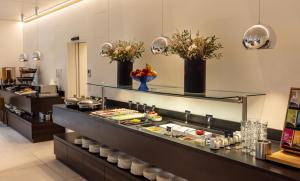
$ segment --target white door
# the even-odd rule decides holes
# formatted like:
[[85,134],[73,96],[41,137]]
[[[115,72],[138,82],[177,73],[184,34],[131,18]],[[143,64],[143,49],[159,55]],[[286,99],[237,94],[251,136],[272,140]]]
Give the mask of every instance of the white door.
[[68,54],[67,75],[67,89],[66,93],[67,97],[71,97],[75,96],[79,97],[83,96],[87,96],[87,43],[83,42],[79,42],[77,43],[69,43],[68,46]]

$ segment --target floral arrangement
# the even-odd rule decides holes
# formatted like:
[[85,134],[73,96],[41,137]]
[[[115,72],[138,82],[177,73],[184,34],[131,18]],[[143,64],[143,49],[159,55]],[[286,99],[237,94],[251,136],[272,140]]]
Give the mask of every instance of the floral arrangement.
[[141,58],[145,50],[144,47],[144,43],[142,42],[134,42],[122,41],[120,40],[113,43],[112,44],[112,48],[107,52],[107,56],[110,57],[111,61],[109,62],[117,61],[121,62],[125,62],[128,61],[133,62],[137,59]]
[[170,46],[166,54],[177,54],[182,58],[186,60],[195,59],[207,60],[210,59],[214,58],[219,59],[222,57],[222,53],[218,53],[217,51],[223,47],[221,43],[217,41],[219,39],[215,37],[217,36],[212,36],[206,37],[200,36],[199,30],[198,32],[197,32],[195,37],[193,38],[190,31],[186,30],[182,31],[184,32],[177,32],[173,34],[170,40]]

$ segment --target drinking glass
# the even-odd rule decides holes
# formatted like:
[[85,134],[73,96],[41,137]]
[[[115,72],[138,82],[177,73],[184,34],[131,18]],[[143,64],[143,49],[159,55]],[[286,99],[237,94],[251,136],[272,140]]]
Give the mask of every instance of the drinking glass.
[[258,140],[266,141],[267,139],[267,135],[268,121],[264,120],[261,120],[259,124],[259,135]]

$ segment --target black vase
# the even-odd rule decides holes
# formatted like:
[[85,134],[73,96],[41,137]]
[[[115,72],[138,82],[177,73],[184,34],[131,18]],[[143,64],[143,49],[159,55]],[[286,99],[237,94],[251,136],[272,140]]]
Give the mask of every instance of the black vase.
[[201,59],[189,59],[184,61],[184,92],[187,93],[205,93],[206,87],[206,61]]
[[125,62],[117,62],[117,85],[120,86],[132,86],[132,78],[130,76],[131,71],[132,73],[133,67],[133,63],[128,61],[123,61]]

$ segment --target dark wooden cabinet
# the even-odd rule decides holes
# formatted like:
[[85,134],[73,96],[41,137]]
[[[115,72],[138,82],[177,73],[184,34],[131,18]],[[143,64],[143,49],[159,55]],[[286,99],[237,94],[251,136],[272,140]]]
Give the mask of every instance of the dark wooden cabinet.
[[79,172],[82,171],[83,171],[83,165],[82,167],[83,161],[83,156],[80,152],[75,149],[73,149],[69,147],[67,149],[67,163],[70,167],[71,165],[73,169]]
[[67,145],[64,144],[64,143],[57,141],[55,141],[54,144],[54,154],[55,154],[57,159],[60,160],[64,161],[62,162],[67,162]]
[[74,133],[65,133],[67,134],[62,134],[54,136],[54,152],[57,159],[65,164],[85,178],[90,181],[147,181],[143,177],[139,177],[131,175],[129,171],[118,168],[116,164],[111,164],[103,158],[101,158],[97,155],[89,153],[88,151],[77,146],[71,143],[74,138],[75,138],[76,134]]
[[53,123],[54,122],[46,122],[42,123],[36,122],[32,122],[28,121],[9,111],[7,111],[7,120],[8,125],[17,131],[32,142],[36,143],[37,142],[52,140],[53,139],[53,135],[59,133],[63,133],[65,132],[65,128]]
[[6,104],[9,104],[14,106],[21,110],[26,111],[28,115],[32,115],[32,118],[23,119],[23,117],[19,116],[5,108],[6,120],[2,121],[6,123],[11,127],[28,139],[33,142],[38,142],[52,140],[53,138],[53,134],[60,133],[65,133],[65,128],[60,126],[56,124],[51,121],[47,122],[39,122],[39,112],[45,113],[46,112],[52,111],[53,104],[58,104],[63,103],[63,99],[60,97],[36,97],[24,96],[18,95],[10,91],[0,90],[0,96],[3,97]]
[[86,173],[85,176],[89,181],[105,181],[105,167],[102,163],[95,159],[90,157],[85,157],[83,160],[83,165],[82,163],[85,173]]
[[111,169],[106,167],[105,170],[105,181],[132,181],[123,175]]
[[14,114],[10,112],[7,112],[7,118],[9,121],[7,122],[9,126],[13,128],[21,134],[27,138],[31,140],[32,134],[30,130],[31,130],[31,123]]

